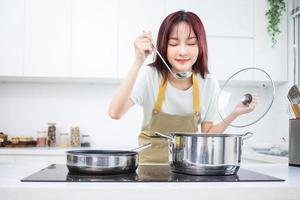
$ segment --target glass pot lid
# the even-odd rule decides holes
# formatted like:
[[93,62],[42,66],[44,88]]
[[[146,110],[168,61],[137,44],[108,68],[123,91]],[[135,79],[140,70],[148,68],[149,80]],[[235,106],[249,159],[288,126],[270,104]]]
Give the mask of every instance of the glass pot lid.
[[[275,88],[273,80],[267,72],[259,68],[246,68],[238,71],[228,78],[221,87],[218,98],[218,109],[219,115],[224,122],[230,126],[239,128],[248,126],[253,124],[257,122],[264,117],[271,107],[274,99],[275,93]],[[257,98],[257,103],[255,109],[251,112],[241,115],[230,123],[226,121],[226,117],[234,110],[237,105],[242,103],[245,106],[249,106],[253,99],[254,94]]]

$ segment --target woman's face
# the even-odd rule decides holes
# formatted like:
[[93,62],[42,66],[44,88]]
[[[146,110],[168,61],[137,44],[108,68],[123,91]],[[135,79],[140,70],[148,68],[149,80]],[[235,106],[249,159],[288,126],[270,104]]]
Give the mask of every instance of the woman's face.
[[192,69],[193,64],[196,62],[198,55],[199,50],[198,46],[198,42],[195,34],[191,27],[185,22],[180,22],[178,25],[174,26],[174,27],[171,32],[168,40],[167,51],[167,58],[172,67],[172,68],[175,72],[182,71],[191,71]]

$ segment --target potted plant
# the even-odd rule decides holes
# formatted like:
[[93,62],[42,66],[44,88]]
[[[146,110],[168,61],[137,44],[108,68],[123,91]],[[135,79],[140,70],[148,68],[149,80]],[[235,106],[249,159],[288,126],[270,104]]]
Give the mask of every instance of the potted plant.
[[270,33],[272,41],[272,47],[276,47],[275,46],[277,42],[277,37],[281,31],[280,32],[279,26],[281,17],[285,11],[286,3],[285,5],[285,0],[267,0],[269,4],[270,7],[266,14],[268,21],[267,31]]

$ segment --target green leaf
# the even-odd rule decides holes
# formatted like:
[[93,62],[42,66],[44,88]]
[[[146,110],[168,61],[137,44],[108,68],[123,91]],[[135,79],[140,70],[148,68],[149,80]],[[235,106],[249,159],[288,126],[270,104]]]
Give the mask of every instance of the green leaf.
[[269,4],[269,9],[265,14],[267,17],[268,22],[267,29],[267,30],[271,36],[272,43],[272,47],[276,47],[275,46],[277,42],[277,37],[280,33],[279,25],[280,23],[281,17],[285,11],[286,5],[284,0],[267,0]]

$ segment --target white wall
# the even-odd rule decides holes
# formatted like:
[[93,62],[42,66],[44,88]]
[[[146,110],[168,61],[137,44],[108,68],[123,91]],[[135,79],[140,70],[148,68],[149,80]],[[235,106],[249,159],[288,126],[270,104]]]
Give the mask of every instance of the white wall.
[[58,133],[65,130],[69,131],[71,125],[79,125],[83,133],[90,134],[92,139],[92,145],[109,146],[115,145],[132,146],[137,145],[137,137],[142,121],[141,109],[136,106],[119,121],[113,120],[108,117],[107,110],[109,102],[118,85],[84,84],[51,84],[29,83],[2,83],[0,86],[0,130],[11,136],[16,135],[29,135],[36,136],[37,130],[46,129],[48,122],[56,122]]

